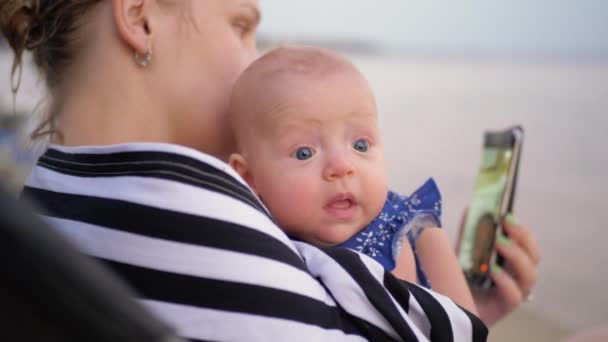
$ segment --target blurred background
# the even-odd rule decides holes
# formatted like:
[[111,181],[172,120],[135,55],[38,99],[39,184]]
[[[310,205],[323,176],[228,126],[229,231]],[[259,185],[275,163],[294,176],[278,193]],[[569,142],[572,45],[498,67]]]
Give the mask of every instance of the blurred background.
[[[608,2],[601,0],[522,0],[500,1],[379,0],[371,1],[335,0],[311,0],[305,1],[261,0],[263,18],[259,39],[262,50],[284,43],[319,45],[341,51],[353,60],[369,80],[377,96],[382,132],[385,140],[390,181],[393,188],[407,194],[431,176],[437,180],[444,197],[444,226],[454,241],[460,217],[470,198],[479,161],[483,131],[522,124],[526,131],[515,209],[516,215],[535,232],[544,253],[534,300],[491,330],[490,341],[556,341],[579,331],[608,323],[608,297],[604,287],[608,279],[608,255],[603,251],[608,239],[603,210],[608,210],[608,142]],[[46,94],[33,68],[25,68],[14,111],[9,79],[12,57],[0,41],[0,177],[10,177],[17,188],[34,158],[23,147],[22,133],[32,126],[21,122],[20,115],[34,113]]]

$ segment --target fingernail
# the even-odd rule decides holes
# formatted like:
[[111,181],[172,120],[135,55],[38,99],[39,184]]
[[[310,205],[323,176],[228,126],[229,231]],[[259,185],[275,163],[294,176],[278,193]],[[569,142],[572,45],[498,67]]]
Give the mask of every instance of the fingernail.
[[494,273],[498,274],[502,272],[504,270],[501,267],[495,264],[491,264],[490,269],[492,273]]
[[507,214],[505,218],[508,224],[511,228],[514,228],[518,226],[518,222],[516,218],[515,218],[513,214],[509,213],[510,214]]
[[510,240],[508,237],[501,233],[498,233],[496,239],[497,243],[503,246],[508,247],[510,244]]

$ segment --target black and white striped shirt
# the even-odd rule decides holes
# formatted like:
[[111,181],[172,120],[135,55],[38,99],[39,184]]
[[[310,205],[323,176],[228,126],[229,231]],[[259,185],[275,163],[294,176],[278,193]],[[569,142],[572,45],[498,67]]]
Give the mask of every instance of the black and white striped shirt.
[[135,143],[100,147],[67,147],[51,146],[41,158],[27,182],[23,195],[36,201],[44,208],[47,219],[82,250],[102,261],[134,287],[147,307],[176,328],[182,336],[195,340],[228,341],[484,341],[488,330],[479,319],[460,308],[447,298],[428,290],[396,279],[370,258],[345,249],[320,249],[305,243],[291,240],[277,227],[263,206],[237,174],[222,161],[188,148],[168,144]]

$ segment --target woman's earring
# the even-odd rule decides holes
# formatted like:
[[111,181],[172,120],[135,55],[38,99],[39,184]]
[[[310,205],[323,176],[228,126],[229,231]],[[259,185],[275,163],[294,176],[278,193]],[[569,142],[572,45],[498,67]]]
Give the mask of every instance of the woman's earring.
[[152,59],[152,50],[149,48],[147,48],[145,53],[143,57],[138,54],[136,50],[134,54],[134,59],[137,65],[141,67],[147,67],[150,63]]

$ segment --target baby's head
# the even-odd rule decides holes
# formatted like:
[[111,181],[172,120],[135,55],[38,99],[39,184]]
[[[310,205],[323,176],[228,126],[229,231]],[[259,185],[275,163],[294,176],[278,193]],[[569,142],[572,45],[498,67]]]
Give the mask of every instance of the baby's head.
[[283,47],[270,52],[253,63],[241,76],[234,88],[230,108],[231,121],[239,152],[231,156],[230,164],[250,185],[269,209],[282,228],[295,237],[323,246],[335,245],[345,241],[372,221],[381,211],[387,196],[387,183],[383,150],[379,132],[375,99],[366,80],[348,60],[330,51],[308,47]]

